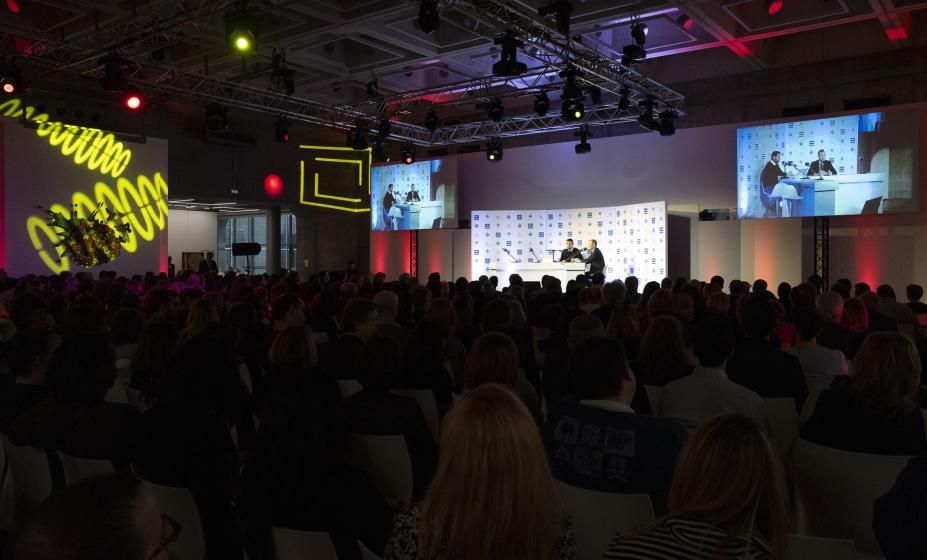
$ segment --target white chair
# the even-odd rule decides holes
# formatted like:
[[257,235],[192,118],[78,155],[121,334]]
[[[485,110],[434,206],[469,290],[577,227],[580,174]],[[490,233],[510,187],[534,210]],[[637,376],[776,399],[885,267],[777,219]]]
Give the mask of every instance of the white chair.
[[404,505],[411,503],[413,488],[413,478],[411,461],[404,437],[396,435],[372,435],[351,433],[349,439],[348,457],[351,464],[366,474],[384,497],[385,499]]
[[796,535],[788,535],[788,550],[786,560],[856,560],[857,556],[855,544],[851,539],[834,539]]
[[361,384],[356,380],[349,380],[339,379],[337,381],[341,394],[343,398],[347,398],[356,393],[360,392],[362,388]]
[[141,391],[131,386],[128,382],[124,382],[124,389],[127,395],[128,403],[141,412],[145,412],[149,408]]
[[417,402],[423,414],[427,426],[433,437],[436,442],[440,441],[440,430],[438,410],[434,394],[431,390],[425,389],[398,389],[390,391],[394,394],[411,398]]
[[0,445],[0,528],[7,530],[11,529],[17,516],[15,505],[15,488],[13,484],[9,461],[5,446]]
[[899,474],[911,457],[864,454],[825,447],[798,438],[795,448],[795,479],[799,510],[802,514],[799,527],[802,534],[824,537],[853,539],[861,554],[876,555],[882,554],[872,531],[873,502],[893,486]]
[[660,401],[663,387],[645,385],[645,389],[651,408],[652,414],[656,417],[659,413]]
[[65,478],[65,483],[69,486],[92,476],[106,474],[114,472],[113,466],[110,460],[87,459],[71,456],[58,451],[58,455],[61,462]]
[[332,541],[328,533],[296,530],[277,527],[272,527],[272,536],[275,560],[339,560]]
[[795,400],[791,398],[764,398],[766,411],[771,428],[771,443],[784,464],[788,464],[787,460],[798,437],[799,427],[799,416],[795,406]]
[[22,511],[31,510],[53,493],[53,484],[48,454],[42,449],[30,446],[13,446],[5,434],[0,434],[0,438],[9,464],[9,476],[13,483],[17,510]]
[[129,404],[129,400],[124,386],[120,379],[116,379],[112,387],[105,393],[104,401],[109,403],[124,404]]
[[252,379],[250,374],[250,370],[246,363],[243,362],[239,368],[239,377],[243,385],[247,390],[249,395],[253,394],[253,388]]
[[382,560],[382,558],[371,551],[359,540],[357,542],[361,555],[362,560]]
[[630,529],[655,519],[651,501],[649,495],[600,492],[579,488],[556,480],[557,487],[566,511],[572,516],[577,556],[577,560],[600,560],[607,547],[618,532]]
[[201,518],[195,501],[189,489],[185,488],[160,485],[145,481],[152,491],[161,513],[178,522],[181,528],[179,538],[174,542],[168,545],[168,551],[172,560],[203,560],[205,556],[205,542]]

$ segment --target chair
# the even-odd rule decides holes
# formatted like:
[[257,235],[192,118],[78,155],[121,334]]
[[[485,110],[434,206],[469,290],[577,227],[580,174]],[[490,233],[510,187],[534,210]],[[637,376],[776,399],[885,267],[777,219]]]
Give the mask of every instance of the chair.
[[7,530],[11,529],[16,517],[15,500],[15,491],[9,466],[9,461],[5,446],[0,445],[0,529]]
[[783,463],[787,465],[787,460],[798,437],[799,427],[799,416],[795,407],[795,401],[792,397],[785,398],[764,398],[767,414],[771,428],[772,444]]
[[382,560],[381,557],[370,551],[362,542],[358,540],[357,542],[361,555],[362,560]]
[[50,464],[48,455],[45,450],[30,446],[13,446],[5,434],[0,434],[0,439],[8,461],[9,469],[8,475],[13,484],[16,507],[20,511],[28,511],[33,509],[40,503],[50,496],[53,490],[53,484]]
[[411,461],[404,437],[396,435],[372,435],[351,433],[349,439],[348,459],[351,464],[369,476],[372,482],[386,499],[406,505],[411,502],[413,487],[413,478]]
[[203,560],[205,556],[205,540],[201,518],[196,504],[192,494],[188,488],[164,486],[145,481],[152,491],[161,513],[180,523],[181,531],[177,540],[168,545],[168,551],[172,560]]
[[436,442],[440,440],[440,431],[438,410],[434,394],[430,389],[397,389],[390,391],[394,394],[414,399],[421,409],[427,426],[433,437]]
[[247,364],[243,362],[239,368],[239,377],[243,385],[247,390],[249,395],[253,395],[253,386],[249,368],[248,368]]
[[106,474],[114,472],[114,468],[110,460],[89,459],[76,457],[65,454],[59,451],[58,455],[61,461],[66,485],[69,486],[89,477],[97,475]]
[[558,481],[556,484],[566,510],[572,517],[577,555],[577,560],[600,560],[608,545],[617,533],[654,520],[654,512],[649,495],[600,492],[580,488]]
[[124,386],[120,379],[116,379],[112,386],[105,395],[104,401],[110,403],[125,404],[129,404],[129,400]]
[[362,388],[361,384],[356,380],[349,380],[339,379],[337,381],[341,394],[343,398],[347,398],[356,393],[360,392]]
[[825,447],[798,438],[795,448],[795,477],[798,505],[803,515],[802,534],[834,538],[850,538],[855,542],[860,553],[876,555],[881,554],[872,529],[873,502],[893,486],[899,474],[912,457],[864,454]]
[[660,401],[663,387],[645,385],[645,389],[651,408],[652,414],[656,416],[659,412]]
[[834,539],[793,535],[788,535],[788,551],[785,560],[856,560],[857,556],[855,544],[851,539]]
[[141,412],[145,412],[149,407],[144,398],[143,394],[137,389],[133,387],[127,382],[123,382],[129,404],[131,405]]
[[272,537],[275,560],[339,560],[332,541],[328,533],[304,531],[277,527],[272,527]]

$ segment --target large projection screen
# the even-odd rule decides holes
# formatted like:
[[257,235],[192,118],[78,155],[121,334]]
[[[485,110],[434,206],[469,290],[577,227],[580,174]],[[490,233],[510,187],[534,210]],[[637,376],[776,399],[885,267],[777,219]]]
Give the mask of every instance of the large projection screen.
[[458,224],[457,215],[457,158],[422,160],[409,164],[392,164],[376,165],[372,167],[371,205],[371,230],[376,231],[437,229],[456,228]]

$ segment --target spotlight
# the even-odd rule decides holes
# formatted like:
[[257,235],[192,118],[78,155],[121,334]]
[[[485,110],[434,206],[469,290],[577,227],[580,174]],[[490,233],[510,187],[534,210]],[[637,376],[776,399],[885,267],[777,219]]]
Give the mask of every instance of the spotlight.
[[577,78],[580,74],[574,67],[569,67],[559,74],[565,80],[561,95],[561,106],[562,118],[567,121],[574,121],[582,119],[584,115],[584,99],[583,92],[577,84]]
[[486,154],[487,160],[494,163],[497,163],[502,160],[504,155],[503,146],[499,138],[492,138],[487,145]]
[[636,44],[623,46],[622,53],[621,63],[623,66],[630,67],[634,64],[646,58],[646,50],[641,46]]
[[586,93],[589,95],[591,104],[593,105],[597,105],[601,104],[602,98],[602,94],[601,89],[597,86],[591,86],[586,89]]
[[376,80],[366,83],[366,94],[368,99],[375,100],[382,100],[385,96],[379,92],[378,88],[378,84]]
[[128,83],[122,69],[123,65],[122,61],[111,57],[105,64],[104,69],[104,73],[100,80],[100,85],[103,90],[111,92],[122,92],[128,87]]
[[436,110],[432,108],[427,112],[424,123],[426,128],[433,133],[440,127],[440,122]]
[[641,105],[642,111],[637,119],[640,126],[649,131],[653,131],[658,130],[659,124],[655,119],[653,115],[653,100],[648,97]]
[[289,140],[289,135],[288,131],[291,124],[282,116],[276,119],[274,123],[275,135],[275,141],[279,143],[287,143]]
[[620,99],[618,105],[619,110],[623,111],[627,111],[630,106],[630,92],[629,87],[625,85],[621,88],[620,93]]
[[524,48],[524,43],[516,38],[510,31],[503,37],[496,38],[493,43],[501,46],[501,59],[493,65],[493,75],[498,76],[519,76],[527,71],[527,65],[523,62],[517,61],[517,48]]
[[380,139],[386,139],[390,135],[392,126],[389,116],[385,112],[380,117],[378,128],[378,135]]
[[588,130],[588,125],[582,125],[575,134],[576,136],[580,138],[580,143],[574,146],[575,152],[578,155],[586,154],[591,152],[591,144],[588,143],[588,137],[593,136]]
[[214,133],[221,133],[228,130],[228,107],[215,103],[211,103],[206,106],[206,126],[207,132]]
[[784,6],[784,0],[767,0],[766,7],[768,15],[774,15],[780,12]]
[[415,148],[410,144],[406,144],[401,151],[401,160],[404,164],[409,165],[415,163],[416,159]]
[[631,27],[631,35],[637,45],[643,47],[646,42],[646,37],[649,32],[647,25],[644,22],[636,21]]
[[440,14],[438,8],[438,4],[437,0],[421,0],[418,21],[418,26],[426,35],[430,34],[439,28],[440,22]]
[[375,160],[381,162],[387,161],[386,162],[390,161],[389,155],[384,148],[381,139],[377,138],[372,149],[372,155]]
[[536,97],[534,103],[534,109],[535,113],[539,116],[543,116],[547,114],[550,108],[550,104],[548,96],[546,91],[541,91]]
[[582,98],[577,99],[564,99],[562,105],[562,118],[567,121],[577,121],[582,119],[585,114],[585,107]]
[[691,29],[694,25],[694,21],[688,16],[682,13],[676,20],[677,24],[685,30],[687,31]]
[[5,94],[14,94],[19,92],[21,88],[21,72],[19,68],[11,64],[7,64],[4,62],[0,67],[0,84],[2,84],[2,89]]
[[494,122],[500,122],[504,117],[504,106],[501,100],[496,99],[491,102],[487,105],[487,116]]
[[258,47],[258,20],[256,16],[247,10],[238,10],[226,14],[225,19],[225,31],[227,43],[230,49],[241,54],[247,54],[253,52]]
[[124,91],[123,96],[123,105],[127,108],[134,111],[143,107],[143,100],[141,94],[137,90],[129,88]]
[[354,131],[349,131],[347,134],[347,146],[355,150],[365,150],[369,147],[368,134],[368,130],[358,126]]
[[659,132],[661,136],[671,136],[675,134],[675,119],[677,118],[677,114],[671,109],[666,109],[660,113]]
[[570,22],[573,9],[573,3],[568,0],[552,0],[549,5],[538,9],[538,13],[539,17],[544,18],[550,15],[555,15],[555,19],[558,30],[565,36],[569,36],[570,32]]

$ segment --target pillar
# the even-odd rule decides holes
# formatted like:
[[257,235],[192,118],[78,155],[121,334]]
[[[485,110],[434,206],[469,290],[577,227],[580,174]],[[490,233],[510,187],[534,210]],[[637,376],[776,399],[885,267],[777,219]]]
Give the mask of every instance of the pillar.
[[271,274],[279,272],[281,264],[280,260],[281,242],[280,236],[281,228],[281,207],[278,205],[268,206],[266,213],[266,273]]

